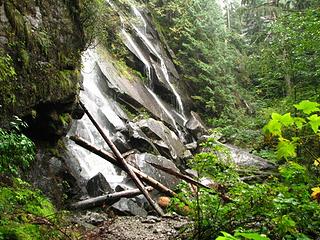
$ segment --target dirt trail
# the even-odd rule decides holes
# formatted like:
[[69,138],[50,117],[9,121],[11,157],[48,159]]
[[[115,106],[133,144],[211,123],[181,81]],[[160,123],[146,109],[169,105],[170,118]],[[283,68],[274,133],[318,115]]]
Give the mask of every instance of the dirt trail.
[[161,240],[182,239],[182,233],[187,229],[190,222],[186,217],[178,216],[160,218],[153,216],[144,217],[132,216],[131,217],[127,216],[123,217],[117,216],[111,218],[100,213],[88,212],[85,215],[77,216],[77,222],[87,229],[84,239],[89,240]]

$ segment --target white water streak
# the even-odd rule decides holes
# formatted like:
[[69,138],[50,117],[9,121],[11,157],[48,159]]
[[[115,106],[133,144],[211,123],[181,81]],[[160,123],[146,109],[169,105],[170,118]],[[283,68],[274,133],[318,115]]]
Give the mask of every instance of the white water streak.
[[[184,109],[182,101],[180,96],[176,90],[174,86],[170,81],[169,75],[164,60],[160,54],[155,48],[154,46],[144,33],[143,33],[135,26],[133,26],[134,29],[137,33],[142,39],[150,50],[155,54],[160,61],[161,65],[161,69],[165,78],[166,81],[169,86],[174,94],[178,104],[178,107],[179,111],[183,116],[185,119]],[[138,17],[142,17],[143,18],[141,14],[140,14],[136,16]]]

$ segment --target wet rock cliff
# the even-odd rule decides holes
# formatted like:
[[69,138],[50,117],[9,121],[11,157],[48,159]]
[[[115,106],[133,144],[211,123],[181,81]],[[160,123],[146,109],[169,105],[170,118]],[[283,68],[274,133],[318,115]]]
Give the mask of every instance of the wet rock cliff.
[[80,68],[80,53],[85,47],[84,29],[80,19],[81,5],[78,1],[68,1],[60,0],[56,1],[44,0],[40,1],[30,0],[0,0],[0,59],[1,69],[0,108],[0,125],[5,127],[14,115],[24,118],[29,118],[29,126],[36,129],[32,131],[47,138],[57,135],[63,135],[63,125],[69,122],[70,118],[67,114],[71,113],[79,92]]

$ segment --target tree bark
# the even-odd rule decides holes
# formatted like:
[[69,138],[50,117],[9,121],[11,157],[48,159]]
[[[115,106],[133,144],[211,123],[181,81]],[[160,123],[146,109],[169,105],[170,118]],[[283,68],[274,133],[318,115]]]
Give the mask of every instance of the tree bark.
[[[102,206],[104,204],[112,204],[119,200],[119,199],[124,197],[127,198],[135,197],[136,196],[142,194],[140,190],[138,189],[132,189],[130,190],[129,190],[113,193],[91,198],[81,201],[71,204],[70,207],[72,209],[84,209],[93,208],[98,206]],[[147,191],[151,191],[154,189],[150,186],[146,188]]]
[[[81,138],[77,136],[71,136],[70,139],[80,146],[106,160],[116,166],[127,172],[127,171],[116,159],[113,154],[107,152],[102,149],[99,149],[95,147],[86,141]],[[173,191],[162,184],[153,178],[142,172],[134,167],[129,165],[129,166],[135,173],[137,175],[146,183],[153,187],[159,191],[166,194],[167,195],[173,197],[178,197],[178,195]]]
[[99,132],[102,137],[106,142],[116,157],[117,159],[124,168],[128,174],[132,179],[136,185],[141,191],[147,200],[150,204],[160,216],[164,216],[164,213],[158,204],[155,202],[153,200],[149,194],[145,189],[145,187],[141,181],[132,170],[126,162],[119,151],[110,139],[107,137],[102,129],[90,113],[86,108],[84,104],[80,101],[80,104],[91,121],[96,128]]
[[164,167],[160,165],[150,162],[147,161],[147,163],[148,163],[154,167],[163,171],[169,174],[177,177],[181,179],[186,181],[187,182],[192,184],[195,185],[208,189],[210,189],[210,187],[206,186],[200,182],[197,181],[188,176],[178,172],[172,169]]

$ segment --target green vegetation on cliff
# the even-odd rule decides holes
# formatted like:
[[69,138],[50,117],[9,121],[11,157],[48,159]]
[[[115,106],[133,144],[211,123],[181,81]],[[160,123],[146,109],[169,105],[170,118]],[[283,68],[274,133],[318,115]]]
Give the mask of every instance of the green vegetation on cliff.
[[30,164],[34,160],[35,154],[34,143],[27,137],[19,132],[23,126],[20,121],[12,123],[12,131],[0,129],[0,210],[1,214],[0,221],[0,239],[32,240],[41,239],[60,239],[65,235],[67,235],[67,231],[62,231],[63,226],[61,217],[52,204],[40,191],[33,188],[27,183],[18,178],[22,172],[27,170]]

